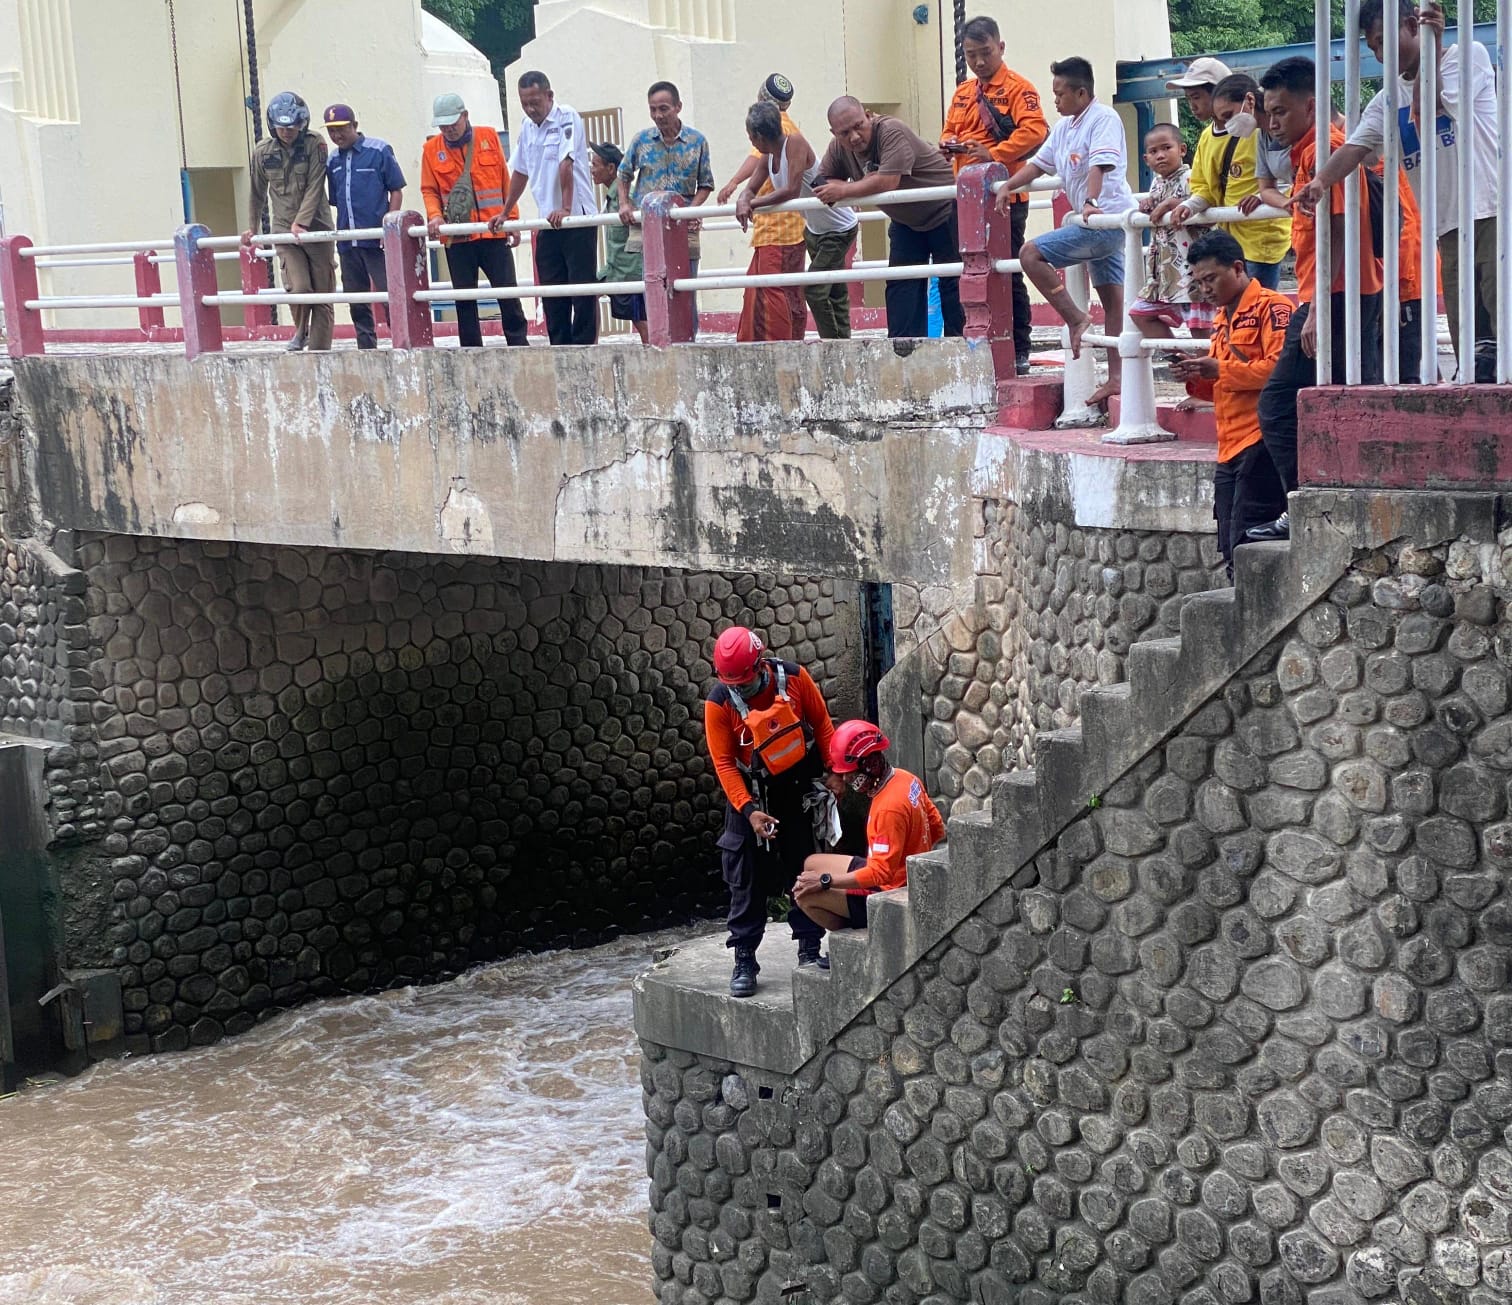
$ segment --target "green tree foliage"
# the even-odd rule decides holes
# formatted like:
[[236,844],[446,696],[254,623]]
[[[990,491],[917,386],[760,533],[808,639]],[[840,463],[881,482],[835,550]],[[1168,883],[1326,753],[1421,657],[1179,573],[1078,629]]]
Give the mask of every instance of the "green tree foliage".
[[[1170,0],[1169,11],[1174,53],[1179,56],[1281,45],[1310,41],[1314,31],[1314,0]],[[1494,21],[1496,0],[1474,0],[1476,21]],[[1342,0],[1333,0],[1334,34],[1343,33],[1344,9]],[[1453,0],[1444,6],[1451,22],[1455,21],[1459,5]]]
[[423,7],[476,46],[488,59],[496,77],[501,76],[506,66],[518,57],[522,48],[534,35],[534,0],[423,0]]

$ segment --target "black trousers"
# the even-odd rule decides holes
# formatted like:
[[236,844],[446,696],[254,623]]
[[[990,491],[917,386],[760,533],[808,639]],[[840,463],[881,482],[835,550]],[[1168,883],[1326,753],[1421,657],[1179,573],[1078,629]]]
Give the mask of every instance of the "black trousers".
[[[1014,273],[1012,277],[1013,335],[1016,362],[1022,364],[1028,359],[1031,347],[1032,307],[1026,280],[1022,274]],[[1029,207],[1027,201],[1012,204],[1010,211],[1011,258],[1019,258],[1025,240]]]
[[[1297,427],[1299,391],[1318,385],[1316,360],[1306,355],[1301,348],[1302,332],[1313,304],[1301,304],[1292,317],[1277,365],[1261,394],[1258,413],[1264,443],[1287,494],[1298,487]],[[1364,385],[1381,383],[1381,295],[1361,296],[1361,380]],[[1331,385],[1345,384],[1344,292],[1334,292],[1331,297],[1333,342]]]
[[1220,554],[1231,567],[1234,545],[1244,540],[1247,529],[1274,521],[1287,507],[1286,494],[1263,440],[1251,445],[1226,462],[1218,462],[1215,467],[1215,506]]
[[[815,851],[811,817],[802,810],[802,799],[819,770],[817,763],[797,765],[798,777],[768,781],[762,794],[763,810],[779,821],[778,835],[767,846],[759,843],[749,821],[726,802],[725,824],[717,843],[721,853],[722,873],[730,893],[728,946],[758,947],[765,933],[768,898],[789,894],[807,856]],[[824,930],[794,905],[787,916],[793,938],[801,940],[822,938]]]
[[[490,286],[497,288],[517,286],[512,250],[503,238],[478,238],[453,243],[447,247],[447,260],[453,287],[459,289],[476,289],[480,271],[487,276]],[[478,300],[456,300],[459,341],[463,347],[482,347],[482,336],[478,313]],[[508,344],[522,346],[528,344],[526,320],[518,299],[504,299],[499,301],[503,331]]]
[[[382,248],[351,247],[340,249],[341,280],[343,291],[353,293],[387,289],[385,260]],[[376,349],[378,342],[371,304],[350,304],[349,308],[359,349]]]
[[[948,220],[926,231],[920,231],[895,221],[889,222],[890,266],[918,265],[930,263],[952,263],[960,261],[956,218],[953,211]],[[928,336],[927,279],[886,282],[885,296],[889,338],[920,338]],[[964,334],[964,312],[960,303],[958,278],[939,278],[939,292],[945,336],[959,336]]]
[[1422,304],[1421,300],[1402,302],[1400,306],[1399,343],[1399,384],[1421,384],[1421,322]]
[[[535,234],[535,261],[537,278],[541,285],[581,284],[594,282],[597,274],[597,228],[572,228],[560,230],[542,230]],[[597,342],[598,332],[597,295],[585,295],[571,298],[547,298],[542,301],[549,340],[552,345],[591,345]]]

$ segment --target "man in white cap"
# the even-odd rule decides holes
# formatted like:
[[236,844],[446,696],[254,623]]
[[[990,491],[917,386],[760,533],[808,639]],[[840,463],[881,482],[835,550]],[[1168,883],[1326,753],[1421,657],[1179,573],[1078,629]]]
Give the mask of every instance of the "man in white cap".
[[[446,92],[434,98],[433,123],[440,132],[426,141],[422,154],[422,188],[431,236],[439,236],[442,224],[490,223],[496,218],[519,219],[518,209],[506,213],[505,197],[511,185],[504,149],[494,128],[472,124],[461,95]],[[466,234],[446,237],[448,270],[454,289],[476,289],[481,269],[494,289],[517,285],[512,249],[519,243],[518,231],[498,232],[491,230],[478,235]],[[528,345],[526,320],[517,297],[499,299],[501,323],[508,345]],[[477,299],[456,300],[459,343],[465,347],[482,347]]]
[[[1210,198],[1198,180],[1223,177],[1235,166],[1235,153],[1240,141],[1213,126],[1213,93],[1218,84],[1231,75],[1228,66],[1218,59],[1204,56],[1192,60],[1182,75],[1166,82],[1166,89],[1182,93],[1192,114],[1202,126],[1191,164],[1190,183],[1193,193],[1200,196],[1195,204],[1189,196],[1185,201],[1167,202],[1153,210],[1152,220],[1160,220],[1184,202],[1190,214],[1222,203],[1221,189]],[[1216,320],[1217,306],[1200,302],[1194,297],[1186,312],[1187,324],[1195,337],[1210,334]]]

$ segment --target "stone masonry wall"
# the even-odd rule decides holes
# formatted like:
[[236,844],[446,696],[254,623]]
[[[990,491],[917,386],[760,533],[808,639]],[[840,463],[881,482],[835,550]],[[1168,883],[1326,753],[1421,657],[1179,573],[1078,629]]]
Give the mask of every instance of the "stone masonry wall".
[[1078,721],[1080,693],[1085,687],[1120,683],[1128,648],[1137,641],[1178,635],[1181,605],[1189,595],[1227,584],[1212,534],[1084,528],[1040,519],[1033,510],[1006,500],[978,501],[981,518],[979,573],[972,602],[961,604],[946,589],[895,592],[895,620],[907,633],[898,651],[923,643],[921,679],[927,783],[942,811],[962,814],[984,808],[997,774],[1031,762],[1037,731],[1070,727]]
[[59,741],[67,739],[67,727],[75,723],[72,702],[74,681],[88,678],[82,665],[72,677],[68,651],[86,635],[83,575],[62,567],[32,540],[8,541],[0,534],[0,732]]
[[1512,531],[1499,542],[1369,554],[1292,628],[789,1081],[652,1045],[643,1048],[655,1274],[664,1305],[777,1300],[1000,1305],[1349,1305],[1360,1300],[1432,1305],[1500,1305],[1512,1297],[1512,819],[1512,621]]
[[431,979],[515,950],[576,945],[705,913],[723,900],[712,847],[722,808],[703,749],[701,699],[712,671],[705,657],[718,625],[745,621],[813,670],[842,712],[858,698],[860,625],[853,593],[829,580],[788,576],[733,576],[104,536],[80,540],[90,681],[75,696],[93,731],[50,757],[55,822],[68,964],[115,966],[122,980],[128,1033],[168,1050],[246,1029],[262,1012],[315,995]]

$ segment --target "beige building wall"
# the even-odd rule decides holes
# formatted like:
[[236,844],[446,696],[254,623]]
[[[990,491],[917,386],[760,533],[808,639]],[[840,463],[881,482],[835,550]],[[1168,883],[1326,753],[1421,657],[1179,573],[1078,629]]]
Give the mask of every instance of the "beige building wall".
[[[871,108],[898,116],[930,139],[938,136],[954,80],[953,5],[940,0],[923,5],[925,22],[916,19],[917,0],[539,0],[535,36],[505,75],[505,89],[512,100],[519,73],[532,68],[547,73],[559,98],[580,111],[619,109],[625,138],[650,124],[645,105],[645,90],[654,80],[672,80],[681,89],[685,121],[709,136],[717,187],[728,179],[749,152],[742,119],[761,81],[774,70],[786,74],[797,88],[792,116],[820,151],[829,143],[825,109],[840,94],[853,94]],[[1082,0],[1082,4],[1048,5],[1028,0],[976,0],[968,12],[995,17],[1004,33],[1009,63],[1040,87],[1051,120],[1049,63],[1076,53],[1093,61],[1104,96],[1113,94],[1116,60],[1169,56],[1170,40],[1165,0]],[[734,230],[703,235],[703,268],[744,267],[750,256],[746,237]],[[886,257],[879,223],[863,228],[863,258]],[[701,298],[703,310],[731,310],[739,304],[738,292]],[[535,216],[528,194],[521,211]],[[1049,214],[1038,214],[1037,225],[1047,227]],[[1124,111],[1132,138],[1133,110]]]
[[[173,33],[165,0],[0,0],[0,202],[5,232],[27,234],[38,245],[163,238],[163,252],[171,253],[171,233],[185,219],[179,169],[188,164],[197,217],[218,233],[234,231],[249,222],[247,168],[251,137],[240,4],[180,0],[173,6],[178,72],[175,80]],[[364,0],[356,8],[326,0],[257,0],[259,79],[264,104],[281,89],[303,94],[316,118],[327,103],[343,100],[355,108],[365,131],[392,143],[409,182],[406,198],[419,206],[419,161],[435,93],[461,91],[478,122],[503,124],[497,89],[485,57],[420,8],[419,0]],[[44,294],[95,295],[134,292],[132,268],[115,266],[42,271]],[[134,325],[134,310],[54,312],[50,326]],[[223,284],[237,284],[235,264],[222,263]],[[174,289],[172,267],[165,266],[164,289]]]

